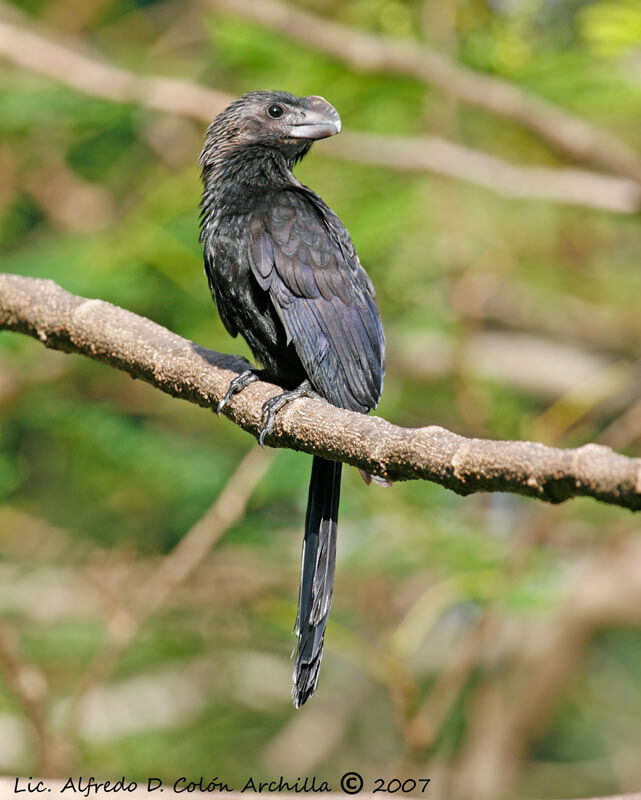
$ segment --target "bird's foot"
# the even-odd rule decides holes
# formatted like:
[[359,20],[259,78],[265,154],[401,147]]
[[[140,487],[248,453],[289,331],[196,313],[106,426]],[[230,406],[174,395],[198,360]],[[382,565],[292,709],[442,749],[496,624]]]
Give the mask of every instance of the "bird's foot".
[[216,408],[216,413],[219,416],[226,405],[230,402],[234,395],[241,391],[249,385],[260,378],[255,369],[247,369],[235,377],[230,383],[226,393]]
[[318,393],[314,391],[309,380],[305,380],[296,389],[284,392],[276,396],[269,399],[263,404],[261,418],[262,428],[258,440],[260,445],[264,446],[265,437],[273,433],[276,415],[284,406],[295,399],[304,398],[311,398],[313,399],[321,397]]

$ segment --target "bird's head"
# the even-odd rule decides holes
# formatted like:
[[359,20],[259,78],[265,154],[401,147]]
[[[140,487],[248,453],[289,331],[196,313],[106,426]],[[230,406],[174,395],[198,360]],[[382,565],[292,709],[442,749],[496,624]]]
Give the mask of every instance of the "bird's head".
[[332,105],[320,96],[297,97],[282,91],[255,91],[246,94],[234,101],[217,116],[209,127],[200,160],[202,168],[213,166],[222,159],[242,151],[245,155],[253,150],[266,149],[279,152],[290,165],[302,158],[315,140],[325,138],[339,133],[341,129],[340,117]]

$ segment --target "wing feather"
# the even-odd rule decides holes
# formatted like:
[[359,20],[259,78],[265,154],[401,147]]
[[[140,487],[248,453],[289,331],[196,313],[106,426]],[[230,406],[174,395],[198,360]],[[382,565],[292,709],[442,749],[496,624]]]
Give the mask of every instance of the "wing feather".
[[267,200],[268,210],[254,218],[250,227],[249,263],[260,286],[269,292],[270,299],[315,389],[335,405],[362,411],[375,407],[380,396],[384,371],[384,337],[371,282],[359,262],[348,233],[338,218],[318,197],[308,190],[294,188],[273,193]]

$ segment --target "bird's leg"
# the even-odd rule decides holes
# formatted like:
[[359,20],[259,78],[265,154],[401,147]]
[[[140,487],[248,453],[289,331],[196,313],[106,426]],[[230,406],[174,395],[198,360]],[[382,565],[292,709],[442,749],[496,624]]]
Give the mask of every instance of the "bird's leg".
[[310,381],[306,379],[294,390],[286,391],[265,401],[262,407],[261,421],[263,426],[259,436],[259,444],[263,447],[265,437],[273,433],[276,414],[287,404],[293,400],[301,398],[309,398],[316,399],[321,398],[319,394],[313,390]]
[[218,417],[226,405],[230,402],[234,395],[241,391],[255,381],[259,380],[260,376],[257,370],[252,368],[245,370],[234,378],[230,383],[226,393],[219,403],[216,409]]

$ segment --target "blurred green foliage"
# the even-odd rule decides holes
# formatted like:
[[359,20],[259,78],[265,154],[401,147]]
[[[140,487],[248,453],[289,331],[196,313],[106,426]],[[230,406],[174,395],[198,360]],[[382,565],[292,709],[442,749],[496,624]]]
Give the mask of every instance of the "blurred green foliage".
[[[191,582],[140,633],[117,667],[114,682],[156,675],[204,660],[203,699],[190,713],[129,732],[80,737],[80,754],[63,765],[106,776],[216,775],[237,785],[245,775],[299,774],[291,741],[304,714],[321,714],[309,736],[306,772],[335,781],[343,768],[372,776],[428,772],[461,748],[482,666],[472,668],[455,693],[432,738],[414,738],[406,724],[448,668],[447,655],[484,615],[524,625],[553,618],[573,576],[572,564],[638,532],[638,522],[621,510],[578,500],[553,510],[515,497],[459,497],[426,482],[367,489],[351,469],[344,478],[337,583],[319,694],[298,716],[288,701],[289,663],[309,457],[280,451],[240,522],[233,526]],[[637,399],[637,384],[549,429],[545,413],[557,398],[481,372],[464,351],[481,335],[527,333],[553,343],[559,338],[536,323],[564,321],[569,297],[617,322],[639,318],[641,230],[637,219],[534,201],[514,201],[447,179],[333,161],[330,142],[318,144],[296,172],[341,215],[375,284],[389,343],[388,373],[380,414],[402,425],[439,424],[476,437],[539,437],[560,445],[596,440]],[[4,332],[0,340],[0,565],[5,572],[0,607],[18,631],[19,648],[47,676],[51,713],[74,691],[108,633],[104,622],[115,602],[127,604],[133,585],[206,511],[253,440],[231,424],[87,359],[49,352],[34,341]],[[54,279],[69,291],[122,305],[210,348],[249,355],[243,341],[231,341],[218,320],[203,276],[197,230],[199,125],[128,106],[102,102],[3,64],[0,68],[0,242],[3,271]],[[82,39],[114,62],[135,70],[186,78],[235,94],[265,86],[325,95],[341,112],[344,129],[407,135],[435,132],[517,162],[559,165],[558,157],[518,126],[463,106],[411,79],[353,72],[328,57],[236,18],[175,1],[24,0],[15,5],[58,33]],[[439,0],[326,1],[300,4],[359,28],[427,41],[470,67],[502,76],[616,132],[641,153],[641,9],[637,1]],[[615,766],[641,710],[639,632],[614,629],[599,637],[535,743],[521,772],[520,795],[557,797],[631,788]],[[469,284],[476,279],[489,286],[522,286],[540,313],[521,323],[466,316]],[[394,642],[396,668],[413,685],[402,714],[386,666]],[[40,769],[33,746],[0,765],[7,773]],[[446,345],[449,366],[429,378],[433,340]],[[615,362],[639,351],[632,333],[623,346],[596,350]],[[5,686],[0,710],[19,715],[19,705]],[[640,428],[617,446],[638,455]],[[589,331],[577,325],[568,343],[583,348]]]

